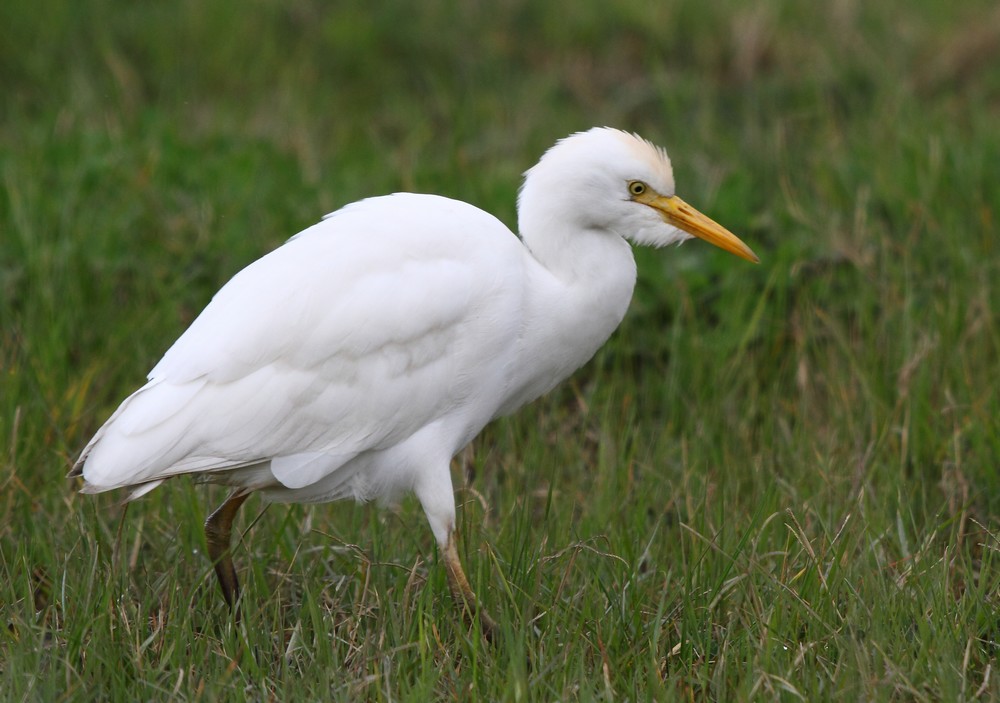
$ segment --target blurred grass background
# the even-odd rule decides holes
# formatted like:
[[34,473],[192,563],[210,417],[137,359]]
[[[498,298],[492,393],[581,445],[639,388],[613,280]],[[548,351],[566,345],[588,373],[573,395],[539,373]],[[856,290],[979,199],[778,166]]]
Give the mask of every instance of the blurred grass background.
[[[177,699],[502,700],[964,700],[997,698],[1000,360],[997,163],[1000,156],[1000,12],[987,0],[798,3],[671,0],[659,3],[399,2],[14,2],[0,4],[0,519],[0,696],[5,700]],[[756,268],[705,246],[638,254],[641,284],[621,331],[573,381],[482,435],[457,480],[465,564],[474,585],[505,631],[497,648],[483,646],[456,618],[423,516],[411,500],[397,510],[341,504],[311,508],[248,505],[236,559],[247,587],[244,627],[229,625],[202,547],[201,520],[222,495],[179,479],[123,512],[115,496],[80,497],[62,477],[88,438],[230,276],[327,212],[363,196],[401,190],[433,192],[473,202],[514,226],[519,177],[556,138],[603,123],[632,130],[669,148],[683,197],[736,232],[763,258]]]

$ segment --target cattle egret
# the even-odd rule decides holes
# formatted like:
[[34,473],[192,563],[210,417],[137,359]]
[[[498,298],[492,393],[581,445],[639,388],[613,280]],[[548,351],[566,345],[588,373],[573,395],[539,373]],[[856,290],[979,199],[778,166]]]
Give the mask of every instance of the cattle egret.
[[477,616],[487,637],[496,629],[467,582],[456,548],[456,513],[449,462],[488,424],[546,393],[590,359],[624,318],[637,276],[630,243],[660,247],[697,237],[754,263],[759,259],[740,239],[678,198],[667,152],[637,136],[611,128],[595,128],[560,140],[526,173],[518,199],[519,238],[493,216],[466,203],[434,195],[402,193],[362,200],[332,213],[233,276],[149,373],[148,383],[126,398],[83,450],[70,475],[84,477],[84,494],[127,488],[136,499],[175,475],[188,474],[233,488],[230,495],[205,523],[207,546],[226,602],[236,610],[240,589],[230,553],[231,529],[236,511],[252,492],[278,502],[391,499],[411,490],[418,497],[443,556],[452,595],[470,623]]

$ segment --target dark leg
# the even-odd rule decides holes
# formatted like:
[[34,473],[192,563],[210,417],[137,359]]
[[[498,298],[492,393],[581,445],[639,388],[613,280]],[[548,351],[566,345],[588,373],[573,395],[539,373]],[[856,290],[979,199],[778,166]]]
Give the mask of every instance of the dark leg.
[[206,519],[205,526],[208,553],[213,563],[223,595],[231,610],[239,617],[237,606],[239,595],[239,585],[230,550],[232,523],[239,508],[251,493],[238,488]]
[[461,564],[456,547],[456,535],[453,530],[448,536],[443,555],[450,587],[454,599],[461,610],[466,620],[471,623],[476,616],[480,620],[483,636],[490,642],[494,642],[498,632],[497,625],[480,604],[469,584]]

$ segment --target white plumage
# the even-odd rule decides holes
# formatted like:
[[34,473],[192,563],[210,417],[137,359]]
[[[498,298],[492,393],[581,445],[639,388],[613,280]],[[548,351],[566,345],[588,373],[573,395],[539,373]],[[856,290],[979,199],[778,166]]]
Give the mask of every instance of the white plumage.
[[[497,220],[469,205],[431,196],[400,194],[355,203],[330,216],[234,276],[150,373],[148,384],[131,396],[85,451],[84,474],[88,490],[124,487],[179,473],[229,470],[214,477],[223,482],[266,490],[269,498],[312,502],[346,495],[365,500],[394,489],[411,488],[424,460],[403,450],[384,457],[374,454],[394,449],[421,431],[436,433],[438,449],[449,458],[491,418],[490,397],[502,397],[512,379],[482,363],[483,349],[490,349],[500,361],[515,354],[523,300],[520,244]],[[269,472],[255,465],[270,461]]]
[[364,500],[415,490],[441,548],[448,548],[456,517],[448,463],[487,423],[540,396],[587,361],[620,323],[632,295],[637,271],[628,241],[656,246],[680,242],[694,234],[752,261],[757,259],[738,239],[676,198],[667,154],[636,136],[600,127],[560,141],[527,173],[519,198],[519,239],[494,217],[470,205],[433,195],[399,194],[368,199],[344,207],[244,269],[225,285],[149,374],[147,384],[126,399],[85,448],[74,472],[85,478],[85,493],[128,487],[139,496],[173,475],[191,473],[278,501],[313,502],[349,497]]

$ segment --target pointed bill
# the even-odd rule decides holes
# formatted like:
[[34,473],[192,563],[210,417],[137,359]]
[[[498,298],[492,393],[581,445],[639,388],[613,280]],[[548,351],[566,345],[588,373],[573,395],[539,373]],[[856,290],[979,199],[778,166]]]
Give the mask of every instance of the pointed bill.
[[759,263],[759,259],[753,251],[735,235],[676,196],[659,196],[647,203],[660,212],[666,222],[688,233],[735,255],[754,263]]

